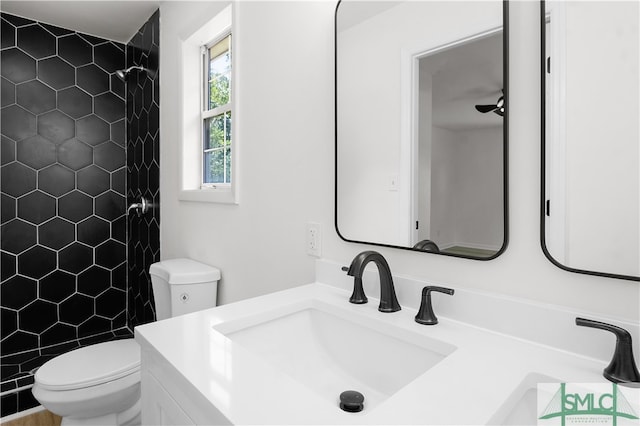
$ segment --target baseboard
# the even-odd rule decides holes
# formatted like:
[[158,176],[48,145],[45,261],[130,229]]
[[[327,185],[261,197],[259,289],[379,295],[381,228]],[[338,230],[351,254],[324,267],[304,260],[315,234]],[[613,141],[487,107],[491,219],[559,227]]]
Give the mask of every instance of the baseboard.
[[469,248],[474,249],[497,251],[502,247],[488,244],[484,244],[465,242],[461,242],[459,241],[457,242],[443,244],[440,248],[441,250],[451,248],[456,246]]

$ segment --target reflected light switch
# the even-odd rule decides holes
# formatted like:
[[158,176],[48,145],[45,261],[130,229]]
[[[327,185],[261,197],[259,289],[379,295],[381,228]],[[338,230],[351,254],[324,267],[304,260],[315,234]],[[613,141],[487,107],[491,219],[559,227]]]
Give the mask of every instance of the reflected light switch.
[[387,178],[387,187],[388,191],[398,191],[399,183],[399,176],[396,174],[389,174]]

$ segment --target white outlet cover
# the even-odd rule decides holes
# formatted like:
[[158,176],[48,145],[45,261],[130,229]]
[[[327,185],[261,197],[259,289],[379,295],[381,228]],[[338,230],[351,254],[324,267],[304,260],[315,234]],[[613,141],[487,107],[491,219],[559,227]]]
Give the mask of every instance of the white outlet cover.
[[307,254],[313,256],[317,257],[321,257],[322,249],[322,244],[321,225],[318,223],[313,223],[309,222],[311,223],[307,223],[306,234],[306,240]]

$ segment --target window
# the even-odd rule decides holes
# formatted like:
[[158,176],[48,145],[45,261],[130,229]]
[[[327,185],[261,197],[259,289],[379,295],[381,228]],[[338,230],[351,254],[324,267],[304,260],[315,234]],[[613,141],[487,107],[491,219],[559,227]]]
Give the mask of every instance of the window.
[[228,34],[221,39],[203,48],[203,65],[204,71],[202,113],[203,130],[202,151],[202,187],[208,187],[229,186],[231,181],[232,134],[231,130],[232,110],[231,85],[231,70],[232,66],[231,55],[231,34]]
[[180,156],[179,168],[180,182],[179,199],[185,201],[239,204],[240,131],[238,123],[241,112],[237,93],[240,86],[236,62],[241,50],[235,47],[238,31],[234,32],[234,3],[222,2],[211,2],[219,11],[195,29],[193,23],[186,23],[178,39],[180,44],[180,122],[179,148]]

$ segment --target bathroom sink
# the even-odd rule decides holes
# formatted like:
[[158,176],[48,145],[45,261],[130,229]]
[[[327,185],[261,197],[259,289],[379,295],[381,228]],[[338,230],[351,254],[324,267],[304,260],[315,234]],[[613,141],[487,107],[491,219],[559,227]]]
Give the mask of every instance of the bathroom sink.
[[454,346],[396,326],[387,321],[359,314],[356,309],[345,309],[315,300],[247,318],[223,323],[213,327],[231,340],[312,390],[333,404],[344,390],[356,390],[365,396],[365,412],[375,407],[435,365],[455,350]]
[[492,425],[534,425],[538,423],[538,396],[543,397],[545,401],[550,401],[553,395],[541,389],[538,389],[538,383],[560,383],[560,380],[538,373],[530,373],[525,378],[511,394],[497,411],[488,423]]
[[[437,326],[425,326],[415,322],[416,307],[405,303],[399,312],[379,313],[377,300],[359,305],[348,303],[350,291],[320,283],[313,283],[137,327],[136,338],[141,344],[143,375],[142,395],[149,395],[148,401],[161,401],[153,392],[154,383],[158,384],[172,397],[157,404],[176,402],[195,424],[253,424],[276,425],[422,424],[429,425],[462,424],[537,424],[539,416],[554,414],[560,383],[602,383],[602,361],[543,344],[457,321],[444,315]],[[364,395],[364,409],[357,413],[340,410],[340,395],[348,389]],[[342,401],[342,408],[359,409],[358,394],[353,393],[349,405]],[[467,304],[461,296],[462,309],[483,303]],[[146,411],[159,412],[155,404]],[[336,263],[336,274],[344,275]],[[420,289],[414,287],[416,297]]]

